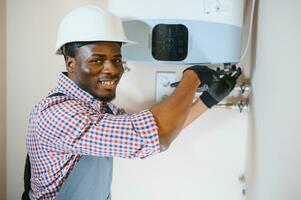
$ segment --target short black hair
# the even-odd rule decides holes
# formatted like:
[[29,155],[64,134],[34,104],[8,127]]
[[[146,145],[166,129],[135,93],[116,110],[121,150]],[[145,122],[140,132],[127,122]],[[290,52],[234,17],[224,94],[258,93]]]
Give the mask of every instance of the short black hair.
[[[62,51],[65,58],[66,60],[66,57],[73,57],[73,58],[75,57],[76,49],[86,45],[96,43],[100,41],[89,41],[87,42],[73,42],[67,43],[62,47]],[[121,42],[117,42],[120,46],[121,48],[122,44]]]
[[82,47],[82,46],[90,44],[95,43],[94,41],[90,42],[74,42],[66,43],[62,48],[63,55],[66,57],[64,58],[69,57],[75,57],[75,50],[78,48]]

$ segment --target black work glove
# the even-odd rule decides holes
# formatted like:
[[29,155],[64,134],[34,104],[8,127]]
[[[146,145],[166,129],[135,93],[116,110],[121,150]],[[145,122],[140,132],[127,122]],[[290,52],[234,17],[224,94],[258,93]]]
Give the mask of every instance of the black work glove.
[[212,83],[212,82],[215,78],[213,77],[217,77],[220,75],[214,70],[213,70],[206,66],[198,65],[193,65],[195,66],[188,67],[188,68],[184,70],[184,72],[188,70],[192,70],[196,73],[198,77],[201,82],[199,88],[204,88],[204,90],[206,90],[211,87]]
[[236,66],[234,65],[230,74],[226,74],[221,77],[221,78],[218,76],[214,76],[212,82],[212,83],[207,91],[204,91],[200,97],[200,98],[207,107],[210,108],[215,105],[217,104],[225,98],[234,88],[236,84],[236,82],[238,78],[241,74],[241,68],[236,68]]

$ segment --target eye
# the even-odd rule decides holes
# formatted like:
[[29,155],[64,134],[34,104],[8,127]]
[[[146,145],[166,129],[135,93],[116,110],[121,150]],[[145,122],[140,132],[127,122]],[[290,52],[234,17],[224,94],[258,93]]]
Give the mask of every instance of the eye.
[[121,59],[116,59],[112,62],[119,63],[123,62],[122,61]]
[[90,62],[93,64],[103,64],[104,61],[100,59],[92,59]]

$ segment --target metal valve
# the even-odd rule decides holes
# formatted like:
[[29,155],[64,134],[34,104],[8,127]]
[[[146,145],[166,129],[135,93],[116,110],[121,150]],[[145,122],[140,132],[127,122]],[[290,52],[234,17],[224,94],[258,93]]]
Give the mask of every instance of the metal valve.
[[238,91],[242,94],[250,94],[251,90],[251,86],[250,85],[245,83],[245,82],[240,83],[242,84],[237,84],[234,89],[234,90]]
[[245,100],[239,100],[241,101],[231,103],[219,104],[218,104],[214,107],[218,108],[222,108],[235,110],[239,110],[241,114],[243,111],[247,111],[249,110],[249,106],[247,101]]

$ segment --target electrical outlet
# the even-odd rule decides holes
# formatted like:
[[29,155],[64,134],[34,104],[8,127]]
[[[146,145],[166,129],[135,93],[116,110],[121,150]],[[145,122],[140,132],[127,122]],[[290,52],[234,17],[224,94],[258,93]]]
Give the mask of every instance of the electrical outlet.
[[156,103],[157,103],[163,100],[169,96],[173,91],[175,88],[170,87],[170,84],[176,81],[176,73],[174,72],[157,72],[156,75]]

